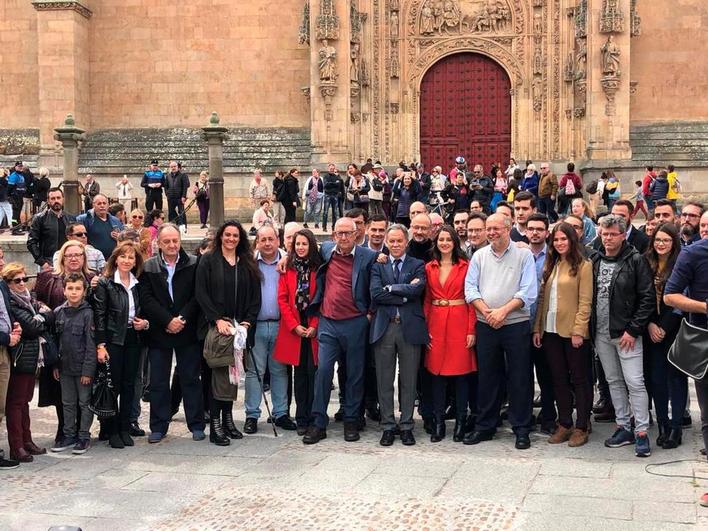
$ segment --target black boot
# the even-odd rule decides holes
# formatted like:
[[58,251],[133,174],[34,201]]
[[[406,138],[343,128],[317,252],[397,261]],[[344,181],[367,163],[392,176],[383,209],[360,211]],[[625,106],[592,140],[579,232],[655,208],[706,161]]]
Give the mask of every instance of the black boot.
[[435,416],[435,423],[433,432],[431,435],[430,440],[434,443],[442,441],[445,437],[446,433],[446,429],[444,416]]
[[455,423],[453,437],[453,442],[462,442],[465,433],[465,429],[467,418],[466,414],[462,416],[458,416]]
[[670,427],[668,422],[662,420],[657,423],[658,431],[658,436],[656,440],[656,446],[663,447],[665,441],[668,436],[670,431]]
[[230,440],[226,435],[224,431],[222,426],[221,421],[217,416],[213,416],[210,420],[210,433],[209,438],[210,442],[215,444],[219,446],[226,446],[230,445]]
[[230,439],[243,439],[243,434],[239,431],[235,425],[232,414],[232,409],[222,411],[223,422],[222,426],[225,433]]
[[682,439],[682,428],[676,429],[671,429],[665,439],[663,443],[663,449],[674,449],[681,445]]
[[428,434],[432,434],[434,430],[434,418],[432,417],[423,417],[423,423],[424,431]]

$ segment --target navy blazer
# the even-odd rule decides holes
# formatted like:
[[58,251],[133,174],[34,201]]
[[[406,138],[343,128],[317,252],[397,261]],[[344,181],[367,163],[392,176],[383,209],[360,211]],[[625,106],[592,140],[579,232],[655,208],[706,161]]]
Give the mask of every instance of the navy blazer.
[[[352,297],[357,308],[363,313],[368,313],[370,309],[371,303],[369,286],[371,269],[378,255],[377,253],[363,246],[356,246],[354,262],[352,272]],[[321,244],[320,253],[324,261],[317,272],[317,283],[316,292],[308,310],[309,315],[319,311],[324,296],[324,292],[326,283],[326,275],[329,263],[335,248],[335,243],[330,240]]]
[[[375,263],[372,269],[370,290],[373,303],[376,310],[370,330],[370,343],[376,342],[385,334],[391,319],[395,317],[397,308],[400,316],[405,342],[416,345],[427,345],[430,340],[422,307],[422,300],[424,295],[426,282],[425,264],[422,260],[406,255],[402,265],[398,285],[394,281],[393,266],[390,260],[386,264]],[[410,284],[414,278],[418,279],[418,283]],[[383,289],[389,285],[391,290]]]

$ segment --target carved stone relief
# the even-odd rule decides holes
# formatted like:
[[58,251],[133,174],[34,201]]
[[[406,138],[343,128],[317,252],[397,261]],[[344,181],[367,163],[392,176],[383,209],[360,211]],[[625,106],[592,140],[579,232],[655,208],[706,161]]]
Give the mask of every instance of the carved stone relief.
[[320,6],[320,12],[316,20],[316,35],[318,40],[329,39],[339,39],[339,18],[336,14],[334,0],[322,0]]
[[331,83],[336,82],[337,76],[337,63],[336,61],[337,53],[335,48],[329,44],[327,39],[324,39],[318,54],[319,58],[319,76],[321,81]]
[[512,12],[507,2],[503,0],[483,0],[482,2],[469,0],[424,0],[420,8],[420,16],[417,24],[418,32],[422,36],[441,35],[448,35],[464,33],[501,33],[511,31]]
[[575,12],[575,34],[576,38],[583,38],[587,36],[587,0],[580,0],[580,1]]
[[309,0],[306,0],[304,4],[302,22],[299,28],[299,39],[298,37],[299,44],[310,44],[310,7]]
[[638,14],[637,9],[637,0],[631,0],[630,17],[630,33],[632,37],[635,37],[641,35],[641,18]]
[[613,35],[609,35],[607,40],[601,49],[602,75],[601,84],[607,100],[605,111],[606,116],[613,116],[616,110],[615,103],[615,96],[620,87],[621,79],[620,50],[614,41]]
[[602,10],[600,16],[600,32],[604,33],[623,32],[624,16],[618,4],[618,0],[603,0]]

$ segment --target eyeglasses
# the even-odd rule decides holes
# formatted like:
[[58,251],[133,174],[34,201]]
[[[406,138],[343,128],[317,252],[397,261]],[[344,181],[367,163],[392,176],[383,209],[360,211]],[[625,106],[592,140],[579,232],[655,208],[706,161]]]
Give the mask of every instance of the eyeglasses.
[[82,253],[72,253],[70,254],[66,254],[65,253],[64,258],[71,259],[77,259],[82,257],[85,255]]
[[680,216],[682,217],[699,218],[700,216],[699,214],[689,213],[684,213],[682,212]]
[[18,277],[13,279],[12,279],[8,282],[11,282],[18,285],[22,283],[25,283],[29,281],[29,277]]
[[668,245],[672,244],[673,240],[671,239],[656,238],[655,241],[656,244],[667,245]]
[[614,238],[624,235],[621,233],[607,233],[603,232],[601,235],[601,238]]
[[87,237],[87,233],[85,232],[81,232],[79,233],[74,233],[73,236],[75,237],[84,238],[82,237]]
[[339,238],[348,238],[354,235],[356,231],[336,231],[335,230],[334,235]]

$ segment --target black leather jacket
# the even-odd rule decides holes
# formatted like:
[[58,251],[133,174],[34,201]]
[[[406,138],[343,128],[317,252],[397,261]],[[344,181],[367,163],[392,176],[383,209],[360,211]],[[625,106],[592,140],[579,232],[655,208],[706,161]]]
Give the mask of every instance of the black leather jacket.
[[[609,332],[612,339],[620,338],[625,331],[635,338],[642,335],[656,306],[655,291],[652,272],[646,259],[631,245],[624,241],[622,249],[616,257],[605,257],[603,247],[591,253],[590,258],[593,265],[593,276],[597,280],[601,259],[617,261],[617,265],[614,271],[610,288],[610,313]],[[591,335],[595,333],[597,321],[596,309],[597,303],[597,291],[595,283],[593,289],[593,305],[590,325]]]
[[[93,292],[93,302],[95,333],[95,344],[108,343],[123,346],[128,324],[129,298],[124,287],[113,280],[102,276],[99,280]],[[141,317],[141,312],[139,291],[137,283],[131,290],[135,305],[135,316]]]
[[60,232],[59,219],[50,209],[46,209],[35,215],[32,221],[27,243],[27,247],[34,259],[36,264],[42,265],[48,262],[51,266],[54,253],[66,242],[65,227],[74,222],[76,217],[63,211],[62,216],[64,224],[63,228]]

